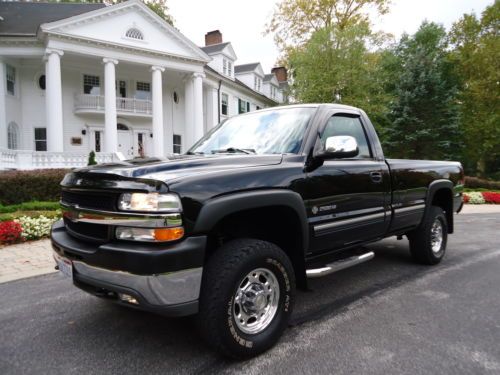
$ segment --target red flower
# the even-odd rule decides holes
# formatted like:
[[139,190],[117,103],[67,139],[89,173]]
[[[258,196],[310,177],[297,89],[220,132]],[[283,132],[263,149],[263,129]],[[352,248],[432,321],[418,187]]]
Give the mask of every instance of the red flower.
[[465,192],[463,195],[463,201],[464,203],[468,203],[470,199],[470,198]]
[[482,192],[482,195],[486,203],[495,204],[500,204],[500,193],[494,192]]
[[21,234],[22,232],[22,228],[20,224],[16,222],[12,221],[7,221],[3,222],[0,222],[0,243],[14,243],[18,242],[22,240]]

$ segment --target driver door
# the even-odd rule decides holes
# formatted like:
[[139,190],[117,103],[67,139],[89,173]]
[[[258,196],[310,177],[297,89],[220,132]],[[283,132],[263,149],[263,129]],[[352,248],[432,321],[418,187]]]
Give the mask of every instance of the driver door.
[[320,134],[318,142],[322,142],[324,147],[327,137],[345,135],[354,137],[357,141],[359,152],[356,157],[341,159],[327,159],[323,161],[322,165],[307,174],[307,194],[306,205],[311,236],[310,249],[312,253],[320,253],[351,246],[372,239],[382,237],[386,230],[389,212],[390,186],[389,170],[384,160],[377,160],[370,146],[366,130],[361,117],[357,114],[351,113],[332,113]]

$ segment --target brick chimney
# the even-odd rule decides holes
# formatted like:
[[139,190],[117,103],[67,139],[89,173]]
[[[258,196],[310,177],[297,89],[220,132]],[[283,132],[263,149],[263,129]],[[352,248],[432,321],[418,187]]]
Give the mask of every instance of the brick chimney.
[[281,66],[279,67],[275,67],[271,69],[271,73],[274,73],[276,76],[278,81],[281,82],[287,81],[287,70],[285,67]]
[[220,31],[219,30],[215,30],[213,31],[207,32],[205,35],[205,46],[213,45],[215,44],[219,44],[223,42],[222,35]]

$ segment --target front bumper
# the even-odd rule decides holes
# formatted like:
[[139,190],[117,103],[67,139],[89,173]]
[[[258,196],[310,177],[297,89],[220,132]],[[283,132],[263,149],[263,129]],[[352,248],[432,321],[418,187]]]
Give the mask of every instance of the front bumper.
[[[206,237],[189,237],[179,243],[166,245],[162,248],[145,245],[115,242],[101,245],[91,244],[77,240],[66,232],[63,224],[59,222],[53,226],[51,238],[54,251],[54,258],[71,261],[73,268],[73,284],[81,289],[99,297],[107,298],[121,304],[170,316],[183,316],[197,313],[202,274]],[[134,298],[123,299],[124,295]]]

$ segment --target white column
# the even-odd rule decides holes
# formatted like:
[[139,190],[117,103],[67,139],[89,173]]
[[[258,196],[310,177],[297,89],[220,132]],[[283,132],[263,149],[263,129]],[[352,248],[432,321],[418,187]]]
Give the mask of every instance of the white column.
[[204,74],[200,73],[194,73],[193,76],[193,88],[194,94],[193,107],[194,105],[193,112],[194,112],[193,116],[194,134],[193,133],[194,138],[193,143],[197,141],[202,137],[204,133],[203,118],[203,82]]
[[[164,68],[156,66],[151,67],[152,75],[152,109],[153,119],[152,123],[153,143],[153,155],[156,157],[165,157],[164,148],[164,139],[163,116],[163,107],[162,84],[162,73]],[[172,136],[168,141],[172,142]]]
[[216,126],[219,122],[219,92],[218,88],[211,88],[209,94],[209,98],[211,99],[209,104],[211,109],[209,112],[210,112],[208,120],[208,126],[207,130],[208,130]]
[[64,151],[62,96],[62,87],[61,74],[60,59],[63,55],[63,51],[51,49],[47,49],[45,57],[46,91],[45,97],[46,99],[46,117],[47,139],[47,151],[56,152],[60,152]]
[[116,99],[116,90],[115,65],[119,63],[116,59],[103,58],[104,67],[105,83],[104,87],[105,93],[105,117],[104,140],[104,151],[112,153],[117,152],[118,149],[117,144],[118,144],[117,139],[118,136],[117,131],[117,122]]
[[5,98],[6,94],[6,74],[5,63],[0,59],[0,148],[8,148],[7,139],[7,129],[6,106],[6,102]]
[[185,98],[184,102],[185,108],[185,122],[184,120],[185,127],[185,131],[183,143],[183,152],[187,151],[194,143],[194,117],[193,110],[194,106],[193,89],[193,77],[189,74],[185,79]]

